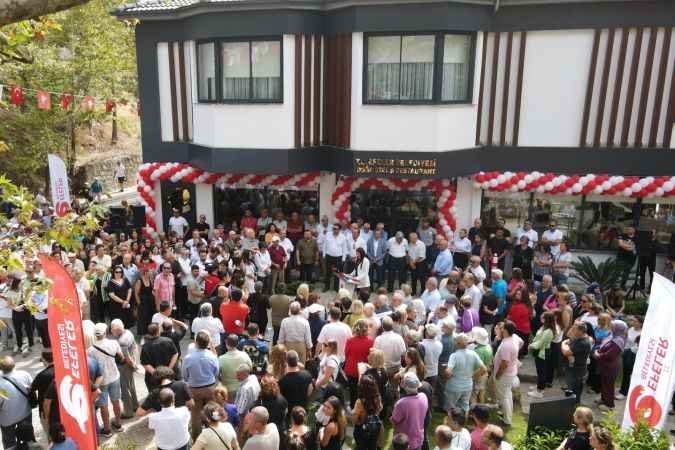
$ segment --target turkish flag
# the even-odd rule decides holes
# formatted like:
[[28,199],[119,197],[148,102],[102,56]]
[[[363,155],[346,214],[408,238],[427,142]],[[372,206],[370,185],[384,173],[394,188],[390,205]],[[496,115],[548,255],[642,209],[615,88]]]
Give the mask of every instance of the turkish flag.
[[74,282],[62,265],[52,257],[40,254],[39,258],[44,269],[45,276],[54,283],[48,289],[48,326],[50,339],[53,344],[55,379],[58,395],[61,422],[64,427],[66,436],[75,441],[81,450],[93,450],[97,448],[92,396],[82,324],[79,300]]
[[107,113],[111,113],[113,111],[115,104],[114,100],[108,99],[105,104],[106,111]]
[[61,96],[61,104],[63,109],[67,109],[69,108],[71,104],[73,99],[73,94],[63,93]]
[[37,93],[37,105],[38,109],[47,110],[51,108],[51,96],[48,92],[40,90]]
[[16,86],[12,86],[10,90],[11,103],[17,106],[22,105],[24,100],[23,97],[23,91],[21,87]]
[[86,111],[90,111],[94,109],[95,99],[91,96],[85,96],[82,103],[82,109]]

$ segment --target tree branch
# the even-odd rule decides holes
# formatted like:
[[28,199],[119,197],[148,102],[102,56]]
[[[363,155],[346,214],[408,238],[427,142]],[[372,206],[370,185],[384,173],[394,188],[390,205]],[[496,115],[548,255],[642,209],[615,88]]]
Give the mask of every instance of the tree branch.
[[69,8],[87,3],[90,0],[0,0],[0,26],[1,26],[27,19],[31,19],[61,11]]

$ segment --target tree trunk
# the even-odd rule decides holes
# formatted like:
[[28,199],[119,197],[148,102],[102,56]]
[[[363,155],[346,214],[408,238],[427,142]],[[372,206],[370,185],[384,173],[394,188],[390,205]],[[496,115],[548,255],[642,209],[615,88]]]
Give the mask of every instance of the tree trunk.
[[74,177],[75,172],[76,158],[76,134],[75,123],[72,110],[69,116],[69,129],[70,133],[69,146],[67,158],[67,167],[69,179],[70,178]]
[[5,25],[23,20],[40,17],[64,10],[76,6],[87,3],[90,0],[0,0],[0,26]]

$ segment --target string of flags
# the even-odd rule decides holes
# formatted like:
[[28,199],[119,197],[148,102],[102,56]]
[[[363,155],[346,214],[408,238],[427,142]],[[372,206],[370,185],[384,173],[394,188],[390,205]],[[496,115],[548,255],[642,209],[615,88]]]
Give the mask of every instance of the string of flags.
[[[79,106],[84,111],[92,111],[95,107],[97,102],[96,98],[90,95],[77,95],[66,92],[55,92],[37,89],[32,89],[14,85],[9,86],[9,102],[17,107],[26,104],[26,93],[34,93],[36,101],[37,108],[43,110],[50,110],[52,107],[52,96],[58,97],[61,108],[66,110],[75,105],[76,98],[81,100]],[[109,98],[105,99],[99,99],[105,107],[106,113],[112,113],[116,105],[116,101],[112,99]],[[4,89],[6,85],[0,84],[0,101],[2,101]],[[137,100],[136,105],[137,113],[140,114],[140,101]],[[127,99],[122,99],[119,104],[127,105]]]

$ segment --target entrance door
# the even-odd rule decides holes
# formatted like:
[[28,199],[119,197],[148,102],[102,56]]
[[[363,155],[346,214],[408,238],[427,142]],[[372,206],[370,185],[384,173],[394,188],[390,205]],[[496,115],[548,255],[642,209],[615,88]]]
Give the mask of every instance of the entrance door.
[[192,183],[175,183],[164,181],[161,183],[162,195],[162,206],[164,229],[168,231],[168,223],[174,208],[178,209],[192,227],[196,222],[196,214],[195,185]]
[[377,222],[383,222],[387,231],[391,237],[397,231],[402,231],[406,234],[416,230],[420,220],[424,217],[428,217],[434,213],[436,204],[435,194],[430,191],[397,191],[369,190],[357,189],[351,197],[351,216],[353,221],[359,218],[370,223],[373,228]]

